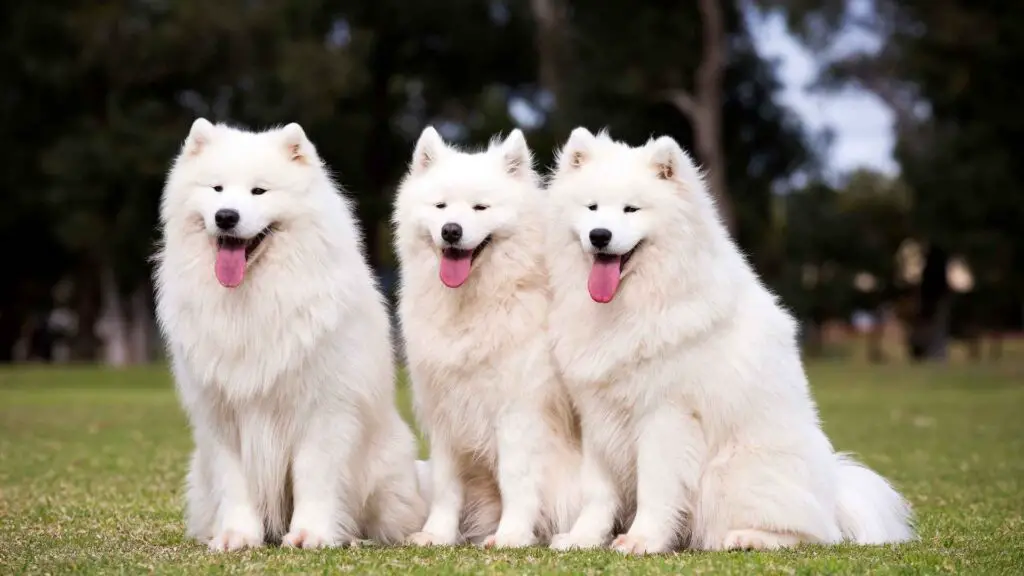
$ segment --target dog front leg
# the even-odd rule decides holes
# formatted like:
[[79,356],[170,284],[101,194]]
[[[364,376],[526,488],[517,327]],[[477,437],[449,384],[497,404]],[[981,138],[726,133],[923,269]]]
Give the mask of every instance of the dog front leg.
[[213,467],[212,477],[215,488],[215,493],[219,494],[218,517],[213,537],[207,544],[212,551],[230,551],[261,546],[263,542],[263,522],[253,501],[249,483],[245,475],[240,454],[229,446],[227,439],[213,432],[209,437],[209,444],[202,445],[198,449],[210,451],[206,459]]
[[542,510],[541,489],[545,462],[543,446],[546,427],[542,417],[534,409],[513,410],[503,415],[497,426],[498,465],[497,476],[502,502],[502,513],[496,532],[484,541],[484,547],[512,548],[529,546],[536,543],[535,529]]
[[349,464],[354,444],[359,436],[358,418],[351,415],[315,415],[308,421],[292,460],[292,482],[294,509],[288,533],[283,538],[282,545],[287,547],[308,548],[330,547],[348,544],[356,537],[355,512],[351,488],[353,480]]
[[598,447],[603,445],[601,441],[594,437],[594,429],[589,426],[587,422],[583,422],[583,459],[581,469],[581,476],[583,499],[583,507],[571,530],[567,533],[557,535],[552,539],[551,548],[556,550],[587,549],[603,547],[611,537],[620,505],[620,496],[610,470],[604,452]]
[[611,548],[626,554],[643,554],[667,552],[679,543],[690,530],[683,522],[691,521],[702,460],[705,452],[703,434],[698,423],[690,412],[669,405],[657,408],[641,420],[637,456],[637,513],[628,533],[616,537]]
[[432,500],[429,515],[421,531],[407,537],[407,543],[420,546],[455,545],[460,541],[459,525],[463,506],[464,492],[454,453],[444,442],[432,438],[430,460],[430,466],[432,481]]

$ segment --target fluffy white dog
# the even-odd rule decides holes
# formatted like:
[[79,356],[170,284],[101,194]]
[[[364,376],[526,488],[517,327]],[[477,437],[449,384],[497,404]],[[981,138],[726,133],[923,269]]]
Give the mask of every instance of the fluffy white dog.
[[618,523],[629,530],[612,541],[612,548],[627,553],[657,553],[685,545],[700,549],[771,549],[805,543],[886,543],[912,539],[908,505],[884,478],[834,450],[821,429],[798,351],[795,322],[756,276],[720,222],[695,165],[674,140],[665,136],[636,149],[578,128],[565,145],[548,192],[553,207],[549,244],[553,306],[550,319],[554,354],[582,419],[584,454],[584,506],[572,530],[554,537],[553,547],[560,549],[600,547],[610,540]]
[[283,545],[309,548],[347,544],[358,537],[396,543],[421,526],[427,508],[418,491],[414,437],[394,407],[393,363],[387,312],[361,251],[361,237],[348,203],[333,184],[318,154],[298,124],[257,134],[198,119],[169,174],[160,208],[164,239],[156,273],[159,321],[167,340],[180,399],[190,419],[196,445],[187,480],[187,522],[189,534],[217,550],[233,550],[283,538]]
[[578,506],[579,431],[568,394],[557,379],[545,334],[548,308],[543,235],[544,224],[543,201],[524,136],[517,130],[481,153],[466,153],[448,147],[433,128],[425,129],[415,149],[410,170],[399,191],[394,215],[397,251],[402,265],[399,309],[419,423],[430,437],[433,499],[427,524],[409,540],[418,545],[449,545],[467,540],[499,547],[520,547],[547,540],[553,532],[568,529]]

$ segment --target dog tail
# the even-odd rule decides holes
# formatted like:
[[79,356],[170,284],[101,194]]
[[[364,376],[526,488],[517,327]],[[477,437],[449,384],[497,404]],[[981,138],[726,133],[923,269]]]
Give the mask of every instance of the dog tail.
[[[478,543],[495,531],[501,514],[500,492],[494,479],[486,475],[475,474],[463,478],[465,505],[460,523],[461,536],[467,542]],[[429,507],[432,501],[433,491],[431,464],[429,460],[416,460],[416,473],[420,494]]]
[[839,526],[845,539],[858,544],[882,544],[908,541],[915,538],[910,507],[906,501],[885,478],[857,461],[847,454],[836,454],[838,469],[838,489],[837,510]]

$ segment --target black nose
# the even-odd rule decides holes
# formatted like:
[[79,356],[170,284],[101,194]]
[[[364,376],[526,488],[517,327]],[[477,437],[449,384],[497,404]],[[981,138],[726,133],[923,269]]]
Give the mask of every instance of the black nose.
[[441,233],[443,240],[451,244],[455,244],[461,239],[463,232],[461,225],[449,222],[442,226]]
[[589,238],[592,245],[596,248],[601,249],[608,246],[612,238],[612,234],[610,230],[603,228],[595,228],[590,231]]
[[220,209],[215,214],[215,222],[218,228],[225,230],[229,230],[235,227],[239,221],[240,217],[238,211],[231,209]]

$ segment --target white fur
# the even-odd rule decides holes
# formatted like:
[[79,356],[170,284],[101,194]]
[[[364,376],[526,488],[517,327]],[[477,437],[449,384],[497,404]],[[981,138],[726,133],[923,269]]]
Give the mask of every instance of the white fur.
[[[629,529],[613,541],[613,548],[626,553],[663,552],[685,544],[697,549],[776,548],[805,543],[834,543],[846,539],[861,543],[898,542],[913,538],[907,503],[881,476],[835,452],[822,431],[798,351],[795,322],[758,279],[721,224],[695,164],[671,138],[662,137],[636,149],[577,128],[563,150],[548,192],[552,206],[548,248],[553,306],[550,319],[554,354],[581,416],[584,446],[584,509],[572,530],[555,538],[556,549],[596,547],[610,540],[617,523]],[[611,251],[619,254],[638,248],[623,270],[621,284],[612,302],[599,305],[588,296],[587,277],[594,260],[588,234],[597,225],[612,231]],[[627,204],[640,210],[625,214]]]
[[[298,124],[260,133],[243,131],[197,119],[168,176],[161,207],[164,242],[157,259],[158,317],[169,347],[179,396],[191,422],[196,447],[187,478],[187,533],[217,550],[231,550],[283,539],[285,545],[307,547],[342,545],[361,537],[396,543],[421,525],[426,509],[417,487],[414,437],[394,407],[393,363],[386,309],[361,251],[361,237],[347,201],[337,190],[313,147]],[[238,235],[251,236],[273,222],[277,228],[254,253],[243,283],[233,290],[219,285],[214,273],[216,227],[213,214],[223,207],[239,211]],[[256,186],[268,190],[258,197],[250,192]]]
[[[557,379],[545,334],[548,304],[543,252],[543,202],[524,137],[519,130],[482,153],[465,153],[448,147],[432,127],[426,129],[418,142],[408,175],[400,188],[395,207],[396,245],[401,264],[400,315],[419,422],[430,438],[433,500],[429,517],[422,531],[409,540],[420,545],[450,545],[466,540],[501,547],[520,547],[547,540],[553,532],[568,529],[578,506],[579,432],[567,392]],[[449,222],[459,223],[464,231],[459,248],[474,249],[489,236],[491,240],[475,260],[468,280],[458,288],[446,287],[439,278],[442,226]]]

